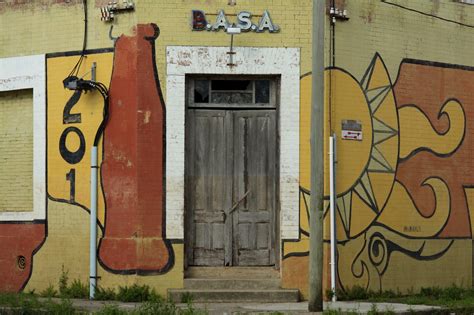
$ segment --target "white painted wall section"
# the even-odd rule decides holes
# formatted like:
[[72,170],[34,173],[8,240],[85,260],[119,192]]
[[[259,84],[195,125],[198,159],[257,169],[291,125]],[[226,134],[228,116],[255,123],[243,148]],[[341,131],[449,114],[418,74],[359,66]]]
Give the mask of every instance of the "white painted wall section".
[[280,98],[279,119],[280,141],[280,181],[279,185],[280,207],[280,221],[281,239],[297,239],[299,235],[299,119],[300,97],[300,52],[298,48],[269,48],[235,47],[234,62],[237,66],[231,67],[227,66],[229,47],[222,47],[171,46],[167,48],[167,65],[166,106],[167,110],[166,139],[167,143],[166,158],[166,234],[168,239],[184,239],[184,205],[185,133],[185,78],[186,74],[245,75],[280,75]]
[[45,55],[28,56],[7,58],[0,59],[0,92],[28,89],[33,89],[33,158],[33,211],[25,212],[0,212],[0,221],[21,221],[44,220],[46,217],[46,99],[45,95],[46,91],[46,78]]

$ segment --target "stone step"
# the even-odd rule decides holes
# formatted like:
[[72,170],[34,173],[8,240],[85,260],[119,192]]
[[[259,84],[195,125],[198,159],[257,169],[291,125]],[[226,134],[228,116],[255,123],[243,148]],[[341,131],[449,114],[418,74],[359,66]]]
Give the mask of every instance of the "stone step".
[[212,279],[278,279],[280,276],[279,271],[271,267],[188,267],[185,273],[185,278]]
[[186,278],[184,281],[184,289],[199,289],[222,290],[226,290],[230,289],[235,290],[254,290],[279,289],[281,281],[277,278],[263,279],[207,279]]
[[214,303],[231,302],[252,302],[271,303],[280,302],[282,303],[299,302],[299,291],[294,289],[261,290],[214,290],[192,289],[168,289],[168,298],[177,303],[181,303],[191,301],[194,303],[210,302]]

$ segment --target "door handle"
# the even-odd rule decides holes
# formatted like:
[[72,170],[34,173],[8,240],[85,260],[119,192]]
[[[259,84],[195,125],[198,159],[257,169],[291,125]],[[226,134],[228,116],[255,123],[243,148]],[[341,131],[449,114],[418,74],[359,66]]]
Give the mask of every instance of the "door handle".
[[232,214],[232,212],[234,212],[242,201],[244,201],[250,192],[250,190],[248,190],[241,199],[236,202],[229,210],[228,212],[223,211],[224,217],[224,221],[226,221],[228,215]]

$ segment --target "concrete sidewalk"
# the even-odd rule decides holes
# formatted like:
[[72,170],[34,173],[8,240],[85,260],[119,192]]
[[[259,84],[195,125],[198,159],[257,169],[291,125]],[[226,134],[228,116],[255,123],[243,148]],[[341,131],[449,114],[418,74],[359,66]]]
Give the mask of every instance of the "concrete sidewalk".
[[[205,310],[211,315],[251,314],[279,313],[288,314],[318,314],[307,312],[308,302],[300,302],[298,303],[204,303],[199,303],[193,304],[193,309]],[[324,304],[324,310],[334,310],[343,312],[354,312],[357,314],[365,314],[369,311],[375,309],[380,312],[387,312],[398,314],[412,314],[416,313],[423,314],[429,314],[436,309],[441,309],[438,307],[419,305],[411,305],[392,303],[347,302],[339,302],[331,303]],[[115,301],[94,301],[73,299],[75,300],[71,300],[75,308],[81,309],[92,312],[98,311],[106,305],[114,305],[123,310],[133,311],[140,303],[126,303]],[[187,304],[177,304],[177,306],[183,309],[187,308]]]
[[[196,304],[192,306],[197,309],[204,309],[208,311],[210,315],[253,314],[271,313],[298,314],[319,314],[308,312],[308,302],[300,302],[298,303],[239,303],[241,304],[228,303]],[[441,308],[437,307],[420,305],[411,305],[392,303],[379,303],[357,302],[331,302],[324,304],[324,310],[334,310],[344,312],[354,312],[358,314],[367,314],[368,311],[375,309],[380,312],[388,311],[398,314],[406,314],[417,313],[430,314],[433,310]],[[183,304],[178,304],[179,307],[187,307]]]

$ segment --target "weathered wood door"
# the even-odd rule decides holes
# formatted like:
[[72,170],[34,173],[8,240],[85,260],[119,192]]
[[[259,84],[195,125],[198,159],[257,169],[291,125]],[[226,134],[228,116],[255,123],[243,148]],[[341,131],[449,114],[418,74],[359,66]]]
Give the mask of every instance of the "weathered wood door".
[[276,106],[267,105],[255,108],[246,104],[210,103],[205,106],[196,106],[192,101],[188,104],[186,126],[186,243],[187,264],[201,266],[262,266],[275,264],[277,179],[277,141]]
[[234,163],[233,176],[233,189],[234,203],[233,207],[237,207],[232,217],[233,221],[233,262],[237,265],[274,265],[274,232],[273,228],[275,203],[276,175],[275,165],[276,140],[275,111],[256,111],[241,111],[233,112],[233,159]]

